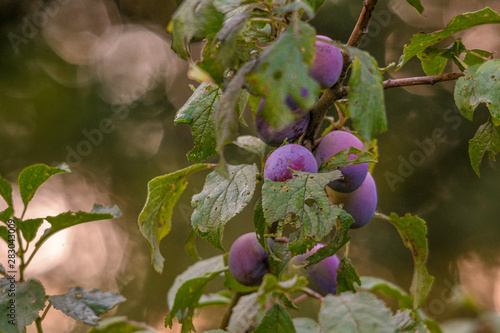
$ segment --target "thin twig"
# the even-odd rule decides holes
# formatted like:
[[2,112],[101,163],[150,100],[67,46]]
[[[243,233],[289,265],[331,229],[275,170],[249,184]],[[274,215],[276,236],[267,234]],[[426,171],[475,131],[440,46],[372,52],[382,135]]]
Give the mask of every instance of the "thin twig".
[[464,74],[460,72],[455,73],[450,73],[438,75],[431,76],[413,77],[397,79],[389,79],[383,82],[384,89],[399,87],[418,85],[423,85],[428,84],[432,85],[438,82],[448,81],[457,79],[460,77],[464,76]]
[[348,41],[347,45],[357,47],[361,42],[364,36],[368,31],[368,25],[371,19],[374,10],[378,0],[364,0],[363,7],[355,27],[354,28]]
[[223,318],[220,325],[220,329],[226,329],[228,325],[232,312],[233,309],[243,295],[243,294],[238,292],[234,292],[231,299],[230,303],[227,308]]

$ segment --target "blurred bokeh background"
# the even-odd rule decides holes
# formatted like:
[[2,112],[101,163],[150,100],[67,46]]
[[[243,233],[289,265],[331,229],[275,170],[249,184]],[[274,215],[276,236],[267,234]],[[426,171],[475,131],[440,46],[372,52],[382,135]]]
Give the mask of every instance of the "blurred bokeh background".
[[[166,258],[164,274],[158,275],[150,265],[149,248],[139,231],[137,217],[145,202],[147,183],[151,178],[189,166],[185,154],[191,149],[192,139],[188,125],[173,126],[174,114],[191,93],[187,64],[173,53],[165,27],[181,0],[1,0],[0,5],[0,174],[14,185],[19,171],[34,163],[55,164],[66,161],[73,173],[54,177],[40,188],[27,213],[27,218],[53,215],[69,210],[90,210],[94,203],[119,205],[124,215],[118,220],[84,224],[62,232],[44,245],[27,272],[28,277],[37,277],[45,284],[48,294],[62,293],[74,286],[120,291],[128,300],[111,313],[146,322],[161,332],[168,332],[162,325],[167,312],[166,294],[175,276],[194,262],[184,252],[184,242],[190,230],[190,197],[201,190],[206,173],[193,175],[174,212],[172,232],[163,240],[161,251]],[[457,112],[453,99],[454,81],[428,86],[393,89],[385,92],[389,130],[379,137],[380,159],[374,171],[379,193],[379,212],[414,213],[427,221],[429,232],[429,272],[437,278],[424,310],[441,321],[473,317],[480,313],[500,311],[500,164],[483,160],[480,179],[473,173],[467,152],[469,140],[489,114],[481,106],[471,124]],[[442,28],[457,14],[487,7],[500,11],[498,0],[421,0],[426,10],[421,16],[403,0],[381,0],[362,47],[372,53],[382,67],[398,60],[404,46],[415,32],[429,32]],[[359,274],[381,277],[409,289],[413,265],[410,255],[393,227],[381,220],[374,220],[364,228],[353,231],[350,255]],[[327,0],[312,23],[319,33],[345,43],[360,12],[362,1]],[[468,48],[481,48],[491,51],[500,51],[500,25],[488,25],[457,34]],[[86,332],[90,328],[76,323],[53,308],[44,321],[46,332]],[[228,224],[224,238],[226,249],[237,236],[252,229],[252,204]],[[199,330],[217,327],[224,311],[222,307],[201,311],[195,322]],[[389,71],[392,78],[424,75],[415,58],[399,72]],[[228,150],[229,163],[259,162],[231,146]],[[199,250],[205,258],[221,253],[202,241],[198,241]],[[441,130],[447,140],[438,143],[430,140],[435,129]],[[241,133],[254,134],[254,128],[241,128]],[[301,307],[306,311],[316,305],[307,302]],[[200,45],[194,44],[193,55],[199,54]],[[15,190],[18,215],[21,204]],[[450,45],[454,39],[448,39],[441,46]],[[451,63],[445,71],[456,71]],[[426,150],[421,142],[430,142]]]

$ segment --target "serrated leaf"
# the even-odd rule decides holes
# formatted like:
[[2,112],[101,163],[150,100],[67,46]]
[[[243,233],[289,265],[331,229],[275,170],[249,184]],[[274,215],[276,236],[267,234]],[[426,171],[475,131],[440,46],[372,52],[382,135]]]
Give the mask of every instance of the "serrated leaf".
[[243,136],[239,136],[233,143],[239,147],[247,151],[255,154],[261,157],[265,157],[266,149],[266,144],[260,139],[254,136],[249,135],[245,135]]
[[482,159],[485,153],[489,151],[489,156],[490,160],[495,160],[495,155],[500,152],[500,126],[496,126],[490,121],[489,121],[479,127],[475,135],[469,142],[469,154],[472,166],[477,175],[480,176],[479,168]]
[[10,184],[7,180],[0,176],[0,196],[4,199],[10,209],[11,208],[13,207],[12,194],[12,188]]
[[264,309],[261,307],[257,298],[257,293],[252,293],[254,294],[247,295],[240,298],[236,305],[233,309],[229,322],[227,329],[227,332],[231,333],[250,332],[255,328],[260,320],[264,314]]
[[483,9],[475,12],[461,14],[452,19],[452,20],[444,29],[428,34],[422,33],[418,33],[413,36],[409,44],[405,45],[403,53],[397,66],[398,70],[407,62],[416,55],[422,52],[429,47],[432,46],[455,33],[479,25],[495,23],[500,23],[500,15],[494,11],[487,7]]
[[422,14],[424,10],[423,6],[421,4],[420,0],[406,0],[408,4],[409,4],[416,9],[419,13],[420,14]]
[[305,277],[296,275],[292,278],[288,280],[283,281],[279,281],[274,275],[270,274],[266,274],[264,277],[258,292],[258,298],[261,306],[266,306],[267,296],[272,293],[274,294],[279,293],[283,294],[292,293],[296,292],[307,285],[307,281]]
[[320,327],[318,323],[314,320],[310,318],[300,317],[298,318],[294,318],[292,319],[295,329],[297,333],[320,333]]
[[409,309],[403,310],[398,310],[396,314],[394,315],[393,320],[394,325],[397,327],[396,333],[400,333],[406,332],[417,333],[429,333],[429,331],[424,323]]
[[254,332],[257,333],[269,333],[273,332],[280,333],[295,333],[296,331],[292,321],[290,317],[284,308],[277,304],[275,304],[267,311],[266,311],[265,315],[261,322],[257,327]]
[[351,75],[348,82],[349,113],[351,114],[354,129],[359,132],[360,136],[369,141],[380,133],[387,131],[387,123],[384,98],[383,85],[383,79],[376,60],[368,53],[359,49],[351,47],[346,47],[352,59],[352,68]]
[[224,14],[218,11],[214,5],[213,0],[186,0],[179,6],[173,15],[169,25],[172,29],[172,49],[180,56],[185,59],[189,58],[189,44],[193,38],[197,38],[201,39],[206,37],[215,35],[219,31],[222,26],[224,18]]
[[248,85],[251,92],[265,98],[266,102],[261,112],[261,116],[268,122],[270,126],[279,130],[291,123],[295,118],[291,109],[284,102],[289,95],[297,103],[302,110],[309,110],[316,102],[319,91],[319,85],[308,74],[308,68],[312,62],[315,49],[315,29],[302,21],[296,24],[298,34],[294,33],[292,26],[284,32],[264,51],[260,54],[256,69],[246,76]]
[[[76,212],[69,211],[69,212],[62,213],[56,216],[46,216],[44,219],[51,224],[51,227],[45,230],[44,233],[37,242],[35,246],[38,247],[50,237],[57,232],[66,228],[83,223],[94,221],[117,218],[121,216],[121,212],[117,206],[104,207],[100,205],[95,204],[91,212],[84,212],[80,211]],[[38,220],[35,220],[34,224],[31,228],[35,227]],[[28,232],[33,233],[33,229]]]
[[199,254],[196,247],[196,234],[194,230],[190,230],[190,232],[185,242],[185,250],[188,255],[194,260],[197,261],[202,260],[202,258]]
[[427,229],[425,221],[417,217],[407,214],[403,217],[399,217],[396,213],[391,213],[390,218],[390,222],[395,226],[403,240],[406,247],[410,249],[414,262],[414,270],[413,277],[410,289],[410,292],[414,299],[413,306],[415,309],[422,305],[431,289],[434,278],[428,274],[425,264],[427,259],[428,250],[427,237]]
[[224,227],[227,222],[242,210],[250,201],[255,190],[256,182],[256,178],[258,171],[256,165],[239,165],[237,166],[228,166],[229,178],[226,178],[216,171],[214,171],[207,176],[204,186],[201,192],[193,196],[191,203],[194,209],[191,219],[192,227],[199,235],[217,248],[223,250],[222,241]]
[[70,172],[68,165],[63,164],[58,167],[51,167],[44,164],[36,164],[26,168],[19,173],[18,181],[19,189],[23,203],[26,208],[33,197],[38,188],[48,179],[53,175],[57,174],[62,173]]
[[88,325],[96,326],[100,319],[99,316],[105,313],[120,303],[126,300],[123,296],[113,292],[103,292],[95,288],[88,290],[79,287],[69,289],[67,293],[63,295],[50,296],[49,299],[53,307],[61,311],[71,317]]
[[395,298],[399,303],[399,308],[407,308],[411,309],[413,306],[413,298],[410,296],[402,289],[398,286],[388,281],[375,277],[360,277],[361,284],[360,289],[366,290],[372,292],[380,292],[386,296]]
[[170,310],[165,320],[165,326],[172,327],[174,318],[177,318],[183,326],[182,331],[189,331],[194,329],[192,321],[195,309],[209,282],[227,269],[224,266],[223,259],[221,255],[195,263],[180,275],[176,277],[174,284],[169,290],[167,299]]
[[[354,147],[350,147],[348,151],[346,149],[335,154],[323,161],[319,168],[319,173],[324,172],[336,170],[341,167],[357,164],[366,163],[374,163],[378,162],[375,157],[375,154],[368,151],[364,152]],[[358,156],[352,159],[348,157],[352,154]]]
[[98,325],[92,328],[89,333],[134,333],[132,332],[141,333],[155,333],[154,328],[148,326],[148,325],[129,320],[124,316],[117,317],[112,317],[101,320]]
[[195,162],[201,162],[217,153],[217,147],[215,133],[215,112],[222,94],[221,90],[214,84],[205,83],[201,83],[182,107],[177,112],[174,122],[175,124],[184,123],[190,125],[194,141],[194,147],[187,155],[188,160]]
[[395,327],[392,321],[392,314],[382,301],[371,294],[364,292],[353,293],[349,292],[345,292],[337,296],[327,295],[324,299],[319,312],[318,319],[320,325],[323,333],[337,333],[357,332],[362,333],[366,332],[375,333],[381,333],[394,332]]
[[23,236],[27,242],[31,242],[36,236],[37,232],[39,228],[43,222],[43,218],[34,219],[30,219],[22,221],[16,218],[15,219],[17,227],[21,230]]
[[339,267],[337,270],[337,293],[339,294],[345,291],[349,291],[356,292],[354,282],[361,286],[361,282],[359,277],[349,258],[343,257],[340,262]]
[[[17,283],[11,290],[11,281],[3,277],[0,281],[0,331],[4,333],[13,333],[26,332],[26,326],[30,325],[33,321],[39,317],[39,312],[45,308],[46,297],[44,287],[38,280],[32,279],[22,283]],[[11,304],[14,304],[14,319],[10,315]],[[13,320],[12,323],[8,321]]]
[[268,226],[272,226],[274,222],[279,221],[278,235],[284,224],[290,224],[298,230],[296,235],[290,239],[289,250],[295,253],[305,253],[307,248],[311,248],[329,234],[335,225],[336,219],[340,214],[341,210],[338,206],[332,205],[329,201],[324,189],[329,182],[340,177],[340,171],[316,174],[291,170],[294,177],[284,182],[276,182],[266,179],[262,188],[262,202],[264,214]]
[[196,164],[173,173],[157,177],[151,180],[148,184],[148,193],[146,203],[139,216],[138,221],[141,232],[148,241],[150,246],[153,266],[157,272],[161,273],[163,269],[164,258],[161,254],[159,247],[159,243],[169,232],[171,228],[171,220],[174,206],[186,187],[187,185],[187,179],[192,173],[210,168],[213,165],[207,164]]
[[471,50],[467,50],[463,61],[469,66],[473,66],[479,64],[481,64],[491,59],[493,53],[492,53],[488,51],[477,49],[473,49]]
[[443,72],[448,61],[449,57],[446,56],[447,50],[444,50],[432,48],[429,48],[424,51],[416,55],[421,60],[422,68],[426,75],[439,75]]

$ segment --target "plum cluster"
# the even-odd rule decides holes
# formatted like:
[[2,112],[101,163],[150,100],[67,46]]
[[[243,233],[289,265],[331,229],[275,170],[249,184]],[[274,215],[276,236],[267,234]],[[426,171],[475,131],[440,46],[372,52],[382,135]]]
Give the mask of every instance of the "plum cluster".
[[[262,115],[262,110],[266,102],[265,99],[261,99],[256,113],[255,122],[257,133],[260,139],[269,145],[278,147],[283,143],[285,139],[289,142],[294,142],[299,139],[308,126],[310,118],[310,112],[301,110],[293,99],[289,95],[284,102],[296,117],[294,121],[282,129],[277,129],[269,125],[269,124]],[[316,53],[308,73],[322,88],[329,88],[339,79],[343,66],[343,60],[342,53],[339,48],[331,44],[332,40],[325,36],[318,35],[316,38]],[[305,90],[304,94],[309,93]]]

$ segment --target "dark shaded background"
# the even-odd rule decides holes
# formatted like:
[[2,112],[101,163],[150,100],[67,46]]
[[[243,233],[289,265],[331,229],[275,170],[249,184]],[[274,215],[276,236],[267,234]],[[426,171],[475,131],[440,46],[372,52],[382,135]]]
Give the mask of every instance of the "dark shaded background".
[[[184,156],[193,146],[188,126],[173,126],[174,113],[190,95],[187,65],[170,50],[170,39],[164,29],[180,0],[144,1],[68,0],[50,1],[3,0],[0,4],[0,174],[14,184],[19,171],[33,163],[54,164],[65,160],[72,167],[73,173],[55,177],[40,188],[27,213],[27,218],[53,215],[68,210],[90,210],[93,203],[118,204],[124,215],[119,220],[81,225],[61,233],[42,248],[26,275],[42,279],[48,294],[63,293],[73,285],[118,290],[128,299],[114,313],[147,322],[161,331],[166,313],[166,294],[175,276],[194,262],[184,253],[183,244],[189,231],[190,197],[202,189],[205,174],[194,175],[174,212],[172,231],[162,243],[162,252],[166,258],[164,274],[160,276],[151,268],[148,247],[137,226],[137,217],[145,202],[147,182],[154,177],[177,170],[190,164]],[[436,282],[425,308],[430,315],[441,320],[475,315],[478,310],[500,311],[499,224],[500,182],[499,164],[484,159],[480,179],[473,173],[467,153],[468,141],[487,118],[487,109],[480,107],[472,124],[456,112],[453,99],[453,81],[431,86],[393,89],[386,92],[386,104],[390,130],[379,137],[380,158],[374,173],[379,193],[379,211],[417,214],[428,222],[430,252],[428,267]],[[422,1],[426,10],[422,17],[402,0],[381,1],[363,45],[383,67],[398,60],[403,46],[416,31],[430,32],[442,28],[458,13],[482,9],[487,5],[500,12],[499,1]],[[411,280],[413,264],[410,255],[393,227],[381,220],[374,220],[364,228],[353,231],[350,255],[359,274],[383,277],[407,289]],[[363,1],[327,1],[313,22],[318,32],[345,43],[357,19]],[[467,47],[500,51],[500,26],[492,25],[472,29],[459,35]],[[43,324],[48,332],[84,332],[88,329],[52,309]],[[252,229],[250,207],[228,224],[224,239],[226,249],[237,236]],[[222,307],[202,311],[195,324],[201,330],[215,327],[223,314]],[[392,77],[424,75],[415,58],[399,72],[389,71]],[[427,142],[438,127],[447,138],[425,153],[418,142]],[[229,162],[253,161],[252,157],[234,148],[228,148]],[[424,156],[413,170],[398,171],[399,165],[417,156]],[[220,253],[201,240],[198,248],[205,258]],[[404,181],[390,185],[386,178],[388,173],[404,175]],[[104,119],[109,119],[113,127],[106,133],[99,130]],[[314,304],[306,302],[302,307],[309,315],[313,315]],[[197,55],[200,45],[193,45],[193,53]],[[253,127],[240,132],[253,134]],[[446,72],[457,70],[450,64]],[[18,216],[21,205],[17,197]],[[452,44],[450,38],[442,46]]]

